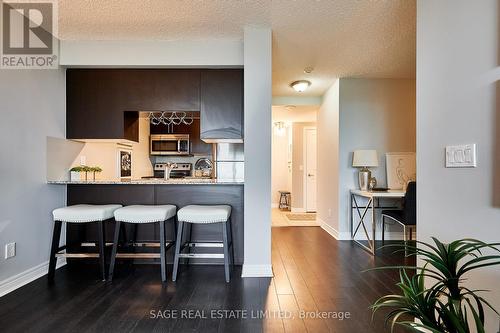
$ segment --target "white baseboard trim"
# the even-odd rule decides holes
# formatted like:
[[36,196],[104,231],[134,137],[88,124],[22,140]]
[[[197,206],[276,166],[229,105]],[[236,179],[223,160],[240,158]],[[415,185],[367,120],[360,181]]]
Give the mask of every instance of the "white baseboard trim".
[[[47,274],[48,270],[49,262],[47,261],[38,265],[28,269],[16,275],[6,279],[0,282],[0,297],[1,297],[31,282]],[[59,259],[56,268],[57,269],[67,264],[65,259]]]
[[272,277],[274,276],[272,268],[272,265],[259,265],[243,264],[241,277],[243,278],[254,277]]
[[338,240],[339,238],[339,232],[334,228],[327,224],[322,220],[318,218],[317,217],[317,221],[320,225],[323,230],[324,230],[333,237]]
[[305,208],[301,208],[291,207],[291,212],[294,213],[306,213],[306,209]]
[[[318,218],[317,217],[317,222],[320,224],[321,228],[333,237],[338,240],[351,240],[351,236],[350,232],[340,232],[325,222]],[[385,240],[403,240],[403,232],[393,232],[395,231],[390,232],[386,231],[385,234]],[[357,232],[356,239],[359,240],[366,240],[366,236],[364,234],[362,230]],[[375,236],[377,240],[382,240],[382,235],[381,230],[377,231]],[[414,234],[414,240],[416,235]],[[371,233],[370,236],[371,238]]]
[[317,217],[317,222],[320,224],[321,228],[337,240],[350,240],[350,233],[346,232],[340,232],[322,220],[318,218]]
[[[386,231],[385,234],[385,240],[391,241],[392,240],[403,240],[403,233],[401,232],[390,232]],[[356,236],[357,241],[358,240],[365,240],[367,239],[365,234],[364,234],[363,230],[359,230]],[[382,233],[378,230],[375,235],[376,240],[381,240],[382,238]],[[350,233],[346,233],[348,234],[348,239],[350,239]],[[370,238],[371,236],[371,230],[370,232]]]

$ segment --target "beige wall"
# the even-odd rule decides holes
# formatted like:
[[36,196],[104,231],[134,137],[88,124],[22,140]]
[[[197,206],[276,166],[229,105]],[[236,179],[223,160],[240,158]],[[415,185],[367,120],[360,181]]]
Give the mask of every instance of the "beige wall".
[[139,125],[139,143],[122,144],[116,143],[86,143],[79,155],[73,160],[73,165],[80,165],[81,156],[85,156],[86,161],[86,165],[92,166],[97,165],[103,169],[102,173],[96,175],[96,179],[109,179],[118,178],[117,154],[119,149],[132,150],[132,178],[139,178],[143,176],[148,176],[153,175],[153,171],[151,162],[149,158],[149,120],[146,118],[140,118]]
[[[149,156],[149,122],[147,118],[140,118],[139,127],[139,143],[134,143],[130,142],[124,143],[110,142],[91,142],[85,143],[63,139],[51,138],[47,138],[47,180],[67,180],[69,175],[68,171],[71,167],[80,165],[83,157],[87,166],[97,166],[101,167],[103,171],[95,175],[97,180],[109,180],[118,178],[117,154],[119,149],[132,150],[132,178],[139,178],[143,176],[149,176],[153,174],[152,165]],[[84,179],[83,173],[80,178]],[[88,177],[93,177],[89,173]]]
[[289,161],[291,161],[291,153],[289,145],[289,138],[291,134],[291,127],[286,127],[285,132],[280,136],[273,128],[272,147],[272,197],[271,195],[273,205],[278,205],[280,196],[278,192],[279,190],[291,191],[290,185],[291,179],[291,170],[289,167]]
[[338,157],[339,141],[339,79],[327,91],[324,96],[318,115],[317,128],[318,148],[317,181],[317,218],[320,223],[331,232],[338,230],[338,225],[339,163]]
[[292,210],[301,211],[305,209],[305,205],[303,189],[304,185],[304,170],[305,166],[304,157],[304,149],[303,132],[305,127],[316,127],[316,123],[312,122],[297,122],[292,124],[292,188],[291,192],[292,200]]
[[[419,180],[417,214],[418,226],[417,231],[419,240],[429,242],[432,236],[446,242],[463,238],[475,238],[488,242],[500,242],[500,208],[494,204],[494,193],[500,189],[493,183],[500,166],[494,162],[500,155],[500,104],[498,47],[499,43],[499,3],[495,0],[470,1],[464,0],[443,0],[439,1],[418,1],[417,21],[417,167]],[[491,291],[480,294],[500,309],[500,266],[480,269],[467,277],[467,287],[474,289],[486,289]],[[477,168],[445,169],[445,145],[477,143]],[[490,310],[486,310],[486,332],[498,332],[499,318]]]

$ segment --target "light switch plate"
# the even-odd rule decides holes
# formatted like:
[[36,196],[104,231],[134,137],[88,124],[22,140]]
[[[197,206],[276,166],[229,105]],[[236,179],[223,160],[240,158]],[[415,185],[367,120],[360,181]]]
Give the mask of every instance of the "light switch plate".
[[463,145],[446,146],[446,168],[472,168],[477,166],[476,157],[476,144],[467,144]]
[[8,259],[15,256],[16,254],[16,244],[14,241],[13,243],[9,243],[5,245],[5,259]]

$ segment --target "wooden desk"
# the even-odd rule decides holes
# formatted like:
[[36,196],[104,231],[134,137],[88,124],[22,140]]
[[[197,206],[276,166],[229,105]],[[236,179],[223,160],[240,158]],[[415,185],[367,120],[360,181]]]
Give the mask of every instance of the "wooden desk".
[[[376,215],[375,213],[376,209],[385,209],[396,208],[394,207],[383,207],[379,205],[378,199],[383,198],[389,198],[398,199],[404,198],[406,192],[401,190],[391,190],[380,192],[363,191],[356,189],[350,191],[350,216],[351,238],[354,242],[375,256],[376,220]],[[372,215],[372,232],[371,239],[365,224],[366,213],[371,209]],[[355,239],[355,237],[360,227],[362,227],[366,236],[368,242],[368,246]],[[364,198],[368,199],[366,206],[359,206],[356,197],[360,198]],[[360,220],[355,229],[354,228],[354,216],[353,210],[355,209],[360,219]],[[374,204],[377,200],[377,205]]]

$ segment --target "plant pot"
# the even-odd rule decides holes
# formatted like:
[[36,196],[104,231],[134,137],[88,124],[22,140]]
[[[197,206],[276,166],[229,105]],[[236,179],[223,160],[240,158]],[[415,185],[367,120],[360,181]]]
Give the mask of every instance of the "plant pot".
[[70,171],[70,181],[80,181],[81,177],[80,179],[80,173],[75,171]]

